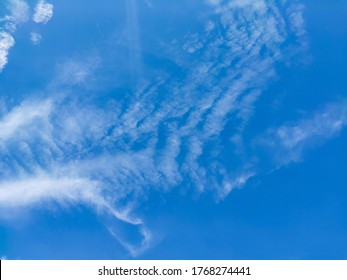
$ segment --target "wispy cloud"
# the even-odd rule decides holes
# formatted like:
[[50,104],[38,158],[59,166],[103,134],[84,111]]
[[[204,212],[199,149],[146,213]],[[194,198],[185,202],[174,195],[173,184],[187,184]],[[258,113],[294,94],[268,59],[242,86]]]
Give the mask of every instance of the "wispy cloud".
[[33,21],[37,23],[41,23],[45,24],[52,18],[53,14],[53,10],[54,8],[52,4],[48,3],[44,0],[40,0],[37,4],[35,8],[35,12],[33,16]]
[[49,114],[51,109],[51,105],[49,101],[42,102],[31,102],[25,103],[18,107],[17,107],[4,117],[0,121],[0,139],[1,143],[13,137],[21,132],[23,128],[31,127],[35,120],[46,119]]
[[292,123],[286,124],[276,128],[272,128],[267,131],[265,135],[257,139],[259,143],[268,149],[277,166],[283,165],[301,160],[304,153],[311,148],[321,144],[340,133],[342,129],[344,129],[347,124],[347,100],[340,100],[339,102],[327,104],[324,109],[317,111],[312,115]]
[[29,16],[29,8],[28,4],[24,1],[20,0],[8,0],[6,3],[7,11],[8,9],[9,14],[1,18],[0,19],[0,74],[8,62],[9,50],[15,45],[15,41],[12,35],[16,30],[18,24],[23,23],[27,21]]
[[87,82],[91,82],[93,79],[93,73],[98,67],[100,63],[100,59],[98,55],[95,54],[91,55],[89,54],[87,58],[76,60],[77,59],[71,60],[67,60],[60,63],[57,72],[54,82],[59,85],[68,85],[70,86],[86,84]]
[[[153,239],[151,232],[134,212],[150,189],[166,191],[178,186],[194,186],[196,194],[209,190],[219,200],[229,194],[232,189],[243,186],[255,173],[251,159],[240,156],[243,144],[243,134],[252,115],[256,101],[260,98],[262,91],[276,75],[275,65],[292,59],[290,49],[301,48],[301,41],[305,35],[303,24],[300,19],[296,1],[279,5],[273,1],[226,1],[210,0],[208,4],[213,6],[211,17],[203,23],[202,30],[187,35],[174,46],[169,44],[163,53],[186,74],[178,79],[163,70],[156,79],[139,83],[137,89],[122,99],[101,103],[84,91],[75,91],[75,87],[83,85],[92,78],[98,64],[103,62],[93,58],[84,62],[71,60],[59,65],[56,76],[47,88],[51,92],[49,98],[38,100],[25,100],[5,113],[0,120],[0,155],[2,159],[0,173],[0,206],[9,209],[24,209],[52,202],[62,204],[85,204],[93,208],[96,213],[106,213],[114,218],[135,226],[140,235],[136,243],[125,238],[112,226],[107,225],[109,230],[131,254],[136,255],[149,247]],[[33,21],[47,23],[53,13],[53,5],[40,0],[35,10]],[[290,125],[266,134],[276,139],[278,148],[286,147],[285,137],[295,130]],[[138,43],[135,2],[131,1],[128,8],[129,28],[134,31],[132,42]],[[136,45],[133,51],[133,64],[140,63],[141,51]],[[320,134],[314,128],[317,121],[306,124],[313,134]],[[297,144],[312,136],[297,134]],[[238,144],[238,149],[231,149],[232,142],[228,139],[234,139]],[[237,168],[229,166],[233,159]]]
[[121,235],[119,232],[119,225],[117,225],[117,228],[112,228],[108,226],[108,229],[111,235],[129,252],[132,257],[136,257],[143,253],[145,251],[151,246],[153,241],[152,238],[152,233],[144,226],[139,227],[140,240],[139,242],[135,244],[130,242],[125,241],[125,239],[121,237]]
[[0,19],[0,24],[3,26],[0,26],[0,74],[8,62],[8,56],[10,48],[14,47],[15,41],[12,35],[16,30],[17,25],[23,23],[27,21],[29,17],[29,6],[25,1],[21,0],[6,0],[6,6],[9,14],[1,18]]
[[9,0],[8,3],[8,8],[10,12],[10,17],[17,23],[22,23],[26,22],[29,18],[29,6],[25,1],[21,0]]
[[30,39],[34,45],[36,45],[40,44],[42,37],[39,33],[33,32],[31,32],[30,35]]

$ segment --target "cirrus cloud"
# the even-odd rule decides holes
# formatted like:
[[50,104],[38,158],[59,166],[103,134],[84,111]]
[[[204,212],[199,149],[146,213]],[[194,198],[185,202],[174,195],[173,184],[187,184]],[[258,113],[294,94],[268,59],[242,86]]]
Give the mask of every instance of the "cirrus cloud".
[[[80,89],[93,76],[96,66],[102,66],[102,59],[91,59],[84,63],[72,60],[60,65],[58,73],[52,80],[47,90],[49,98],[36,100],[24,100],[4,114],[0,120],[0,154],[1,158],[0,195],[0,206],[7,209],[23,209],[45,205],[54,202],[64,205],[86,204],[98,213],[106,213],[125,223],[131,224],[140,233],[138,242],[129,241],[117,231],[119,225],[106,227],[133,256],[151,246],[152,234],[141,218],[133,214],[151,188],[164,192],[176,187],[194,186],[195,193],[210,192],[221,200],[234,189],[244,186],[250,178],[257,174],[256,167],[251,158],[232,152],[230,139],[235,139],[240,147],[247,148],[243,138],[248,122],[252,117],[256,103],[269,83],[276,77],[276,65],[293,60],[291,49],[301,50],[306,33],[301,16],[304,8],[295,1],[277,3],[273,1],[223,1],[209,0],[213,8],[211,17],[203,23],[204,29],[182,36],[174,48],[171,44],[165,51],[165,55],[186,74],[179,79],[162,70],[158,79],[143,82],[139,88],[121,100],[114,100],[106,104],[99,104],[89,96],[87,88]],[[294,125],[285,125],[265,133],[267,139],[271,139],[270,146],[280,150],[295,146],[305,150],[305,141],[321,133],[316,127],[321,119],[314,117]],[[53,5],[39,0],[33,19],[36,23],[47,23],[53,15]],[[333,118],[327,117],[325,131],[334,131],[328,127],[334,124],[341,129],[344,125],[333,122]],[[134,55],[131,68],[139,67],[140,60]],[[134,5],[129,5],[129,17],[135,17]],[[129,47],[136,54],[142,48]],[[233,159],[236,163],[232,169],[229,163]],[[138,28],[129,23],[135,34]]]

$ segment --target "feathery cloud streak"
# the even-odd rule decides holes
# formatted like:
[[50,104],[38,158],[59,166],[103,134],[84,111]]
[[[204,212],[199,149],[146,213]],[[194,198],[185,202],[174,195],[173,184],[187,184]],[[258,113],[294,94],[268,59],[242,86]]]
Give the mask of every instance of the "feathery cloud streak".
[[286,124],[279,127],[269,129],[264,135],[257,139],[258,143],[269,150],[277,167],[283,165],[301,160],[304,152],[311,148],[323,143],[327,140],[336,136],[344,129],[347,124],[347,101],[343,99],[338,102],[325,105],[325,108],[316,112],[311,116],[302,119],[290,124]]

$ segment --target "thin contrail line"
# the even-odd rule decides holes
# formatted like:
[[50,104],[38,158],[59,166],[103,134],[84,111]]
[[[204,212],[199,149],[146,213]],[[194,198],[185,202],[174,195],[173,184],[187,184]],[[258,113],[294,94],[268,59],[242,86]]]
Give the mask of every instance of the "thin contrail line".
[[142,57],[141,53],[142,53],[140,41],[140,37],[138,19],[138,10],[136,0],[126,0],[127,24],[128,39],[129,49],[129,60],[131,76],[131,85],[136,87],[136,84],[142,75]]

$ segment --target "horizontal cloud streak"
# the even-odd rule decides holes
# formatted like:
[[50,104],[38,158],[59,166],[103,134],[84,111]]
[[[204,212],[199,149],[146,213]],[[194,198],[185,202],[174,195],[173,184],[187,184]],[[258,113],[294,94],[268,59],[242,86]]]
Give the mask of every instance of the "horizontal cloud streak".
[[322,110],[316,112],[311,116],[290,124],[283,125],[277,128],[269,129],[267,133],[259,139],[258,138],[259,143],[268,149],[275,158],[275,160],[279,166],[293,161],[297,161],[301,160],[303,153],[307,150],[339,134],[344,129],[347,124],[347,100],[341,100],[338,102],[329,104]]

